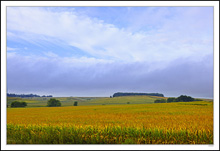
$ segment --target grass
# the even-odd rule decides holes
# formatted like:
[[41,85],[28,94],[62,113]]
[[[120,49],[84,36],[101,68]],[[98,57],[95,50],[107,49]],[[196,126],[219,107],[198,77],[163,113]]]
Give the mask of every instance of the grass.
[[149,96],[124,96],[120,97],[106,98],[94,99],[89,102],[90,104],[94,104],[98,105],[100,104],[104,105],[103,104],[107,105],[112,104],[127,104],[129,102],[131,104],[145,104],[154,103],[154,100],[157,99],[163,98],[165,97]]
[[[10,144],[60,144],[58,143],[65,144],[71,143],[82,144],[129,144],[178,144],[213,144],[213,102],[201,101],[196,102],[190,102],[143,104],[92,105],[88,106],[45,107],[33,108],[7,108],[7,143]],[[102,101],[98,99],[89,101]],[[140,97],[138,101],[142,101]]]
[[[112,98],[106,97],[53,97],[61,101],[62,106],[73,106],[74,102],[76,101],[78,102],[78,106],[98,105],[104,105],[123,104],[127,104],[128,102],[131,104],[144,104],[153,103],[155,99],[159,99],[163,97],[149,96],[125,96],[121,97],[116,97]],[[9,105],[14,101],[23,101],[27,103],[27,107],[46,107],[47,103],[47,101],[51,98],[44,97],[46,98],[40,97],[33,97],[21,98],[11,97],[7,97],[7,104]]]
[[[78,106],[100,105],[111,105],[128,104],[129,101],[129,104],[148,104],[155,103],[153,102],[157,99],[166,99],[166,97],[148,96],[123,96],[121,97],[115,97],[111,98],[107,97],[53,97],[56,99],[60,100],[63,107],[64,106],[73,106],[74,102],[76,101],[78,102]],[[7,104],[9,105],[14,101],[23,101],[27,103],[27,107],[46,107],[47,105],[47,101],[51,98],[43,97],[33,97],[21,98],[11,97],[7,97]],[[212,102],[212,100],[210,99],[202,99],[207,102],[207,101]]]
[[35,97],[28,97],[24,98],[16,97],[7,97],[7,105],[11,106],[9,105],[14,101],[18,101],[25,102],[27,103],[27,107],[42,107],[47,105],[47,100],[49,100],[49,98]]

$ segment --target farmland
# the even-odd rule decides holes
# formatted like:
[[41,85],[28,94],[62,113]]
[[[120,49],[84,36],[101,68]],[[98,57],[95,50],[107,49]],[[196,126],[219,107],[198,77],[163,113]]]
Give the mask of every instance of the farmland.
[[[127,104],[128,102],[131,104],[146,104],[153,103],[155,99],[158,99],[163,97],[149,96],[125,96],[123,97],[116,97],[112,98],[106,97],[53,97],[61,101],[63,107],[64,106],[72,106],[75,101],[77,101],[79,105],[79,106],[98,105],[103,105],[122,104]],[[31,97],[33,98],[28,97],[24,98],[8,97],[7,102],[7,103],[9,106],[11,102],[16,101],[23,101],[27,103],[28,105],[28,107],[44,107],[47,105],[47,101],[51,98],[45,97],[46,98],[38,97]]]
[[[130,97],[106,98],[70,98],[68,103],[68,98],[61,98],[62,105],[66,100],[66,104],[61,107],[39,107],[15,108],[7,108],[7,143],[10,144],[213,144],[213,102],[211,101],[182,102],[168,103],[153,103],[154,97],[144,96],[137,96],[133,97],[129,96]],[[72,102],[75,99],[81,100],[78,106],[72,106]],[[40,103],[35,102],[35,105],[39,105]],[[130,101],[130,105],[126,103]],[[69,102],[71,106],[67,106]],[[38,100],[42,103],[43,100]]]

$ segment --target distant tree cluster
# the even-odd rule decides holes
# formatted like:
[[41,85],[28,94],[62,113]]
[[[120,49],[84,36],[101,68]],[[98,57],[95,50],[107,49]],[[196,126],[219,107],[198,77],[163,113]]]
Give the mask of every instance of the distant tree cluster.
[[40,97],[54,97],[51,95],[46,95],[48,96],[44,95]]
[[[32,94],[19,94],[7,93],[7,96],[10,97],[22,97],[20,98],[29,97],[41,97],[40,95]],[[46,95],[48,96],[44,95],[42,97],[54,97],[51,95]]]
[[168,98],[167,101],[167,103],[176,102],[176,99],[175,101],[176,98]]
[[27,105],[27,103],[25,102],[13,101],[11,104],[12,109],[14,107],[26,107]]
[[115,93],[114,92],[113,97],[126,96],[144,96],[142,95],[151,96],[157,96],[164,97],[164,95],[159,93],[131,93],[117,92],[118,93]]
[[166,100],[164,99],[158,99],[153,102],[155,103],[164,103],[179,102],[186,102],[199,101],[203,101],[200,99],[196,99],[191,97],[191,96],[182,95],[176,98],[172,97],[171,97]]
[[190,102],[195,101],[195,99],[189,96],[183,95],[179,96],[179,97],[175,99],[175,102]]
[[22,97],[20,98],[27,97],[41,97],[39,95],[33,94],[17,94],[7,93],[7,96],[10,97]]
[[49,101],[48,99],[47,106],[50,107],[56,107],[61,106],[61,102],[60,101],[53,98],[52,97]]

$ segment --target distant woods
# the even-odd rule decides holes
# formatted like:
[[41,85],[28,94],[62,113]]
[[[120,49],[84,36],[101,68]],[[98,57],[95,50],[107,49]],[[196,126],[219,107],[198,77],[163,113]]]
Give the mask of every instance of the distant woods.
[[116,93],[115,94],[114,92],[113,97],[126,96],[155,96],[164,97],[164,95],[159,93],[131,93],[118,92]]
[[20,98],[29,97],[54,97],[51,95],[46,95],[48,96],[44,95],[40,96],[41,95],[31,94],[19,94],[7,93],[7,96],[10,97],[22,97]]
[[182,95],[176,98],[172,97],[167,99],[168,100],[164,99],[158,99],[153,102],[155,103],[164,103],[179,102],[189,102],[198,101],[202,101],[200,99],[196,99],[191,97],[191,96]]

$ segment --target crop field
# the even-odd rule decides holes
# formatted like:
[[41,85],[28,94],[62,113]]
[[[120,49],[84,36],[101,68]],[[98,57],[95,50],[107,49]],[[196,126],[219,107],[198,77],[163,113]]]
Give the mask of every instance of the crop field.
[[[213,101],[205,101],[187,102],[139,104],[142,100],[143,101],[141,97],[136,97],[138,104],[131,103],[134,98],[130,97],[130,105],[125,103],[129,100],[127,97],[122,104],[115,104],[111,105],[110,103],[114,102],[116,98],[108,98],[111,102],[107,105],[67,106],[59,107],[18,108],[7,108],[7,143],[10,144],[213,144]],[[96,102],[93,104],[107,102],[105,98],[90,100]],[[104,99],[105,101],[100,100]]]

